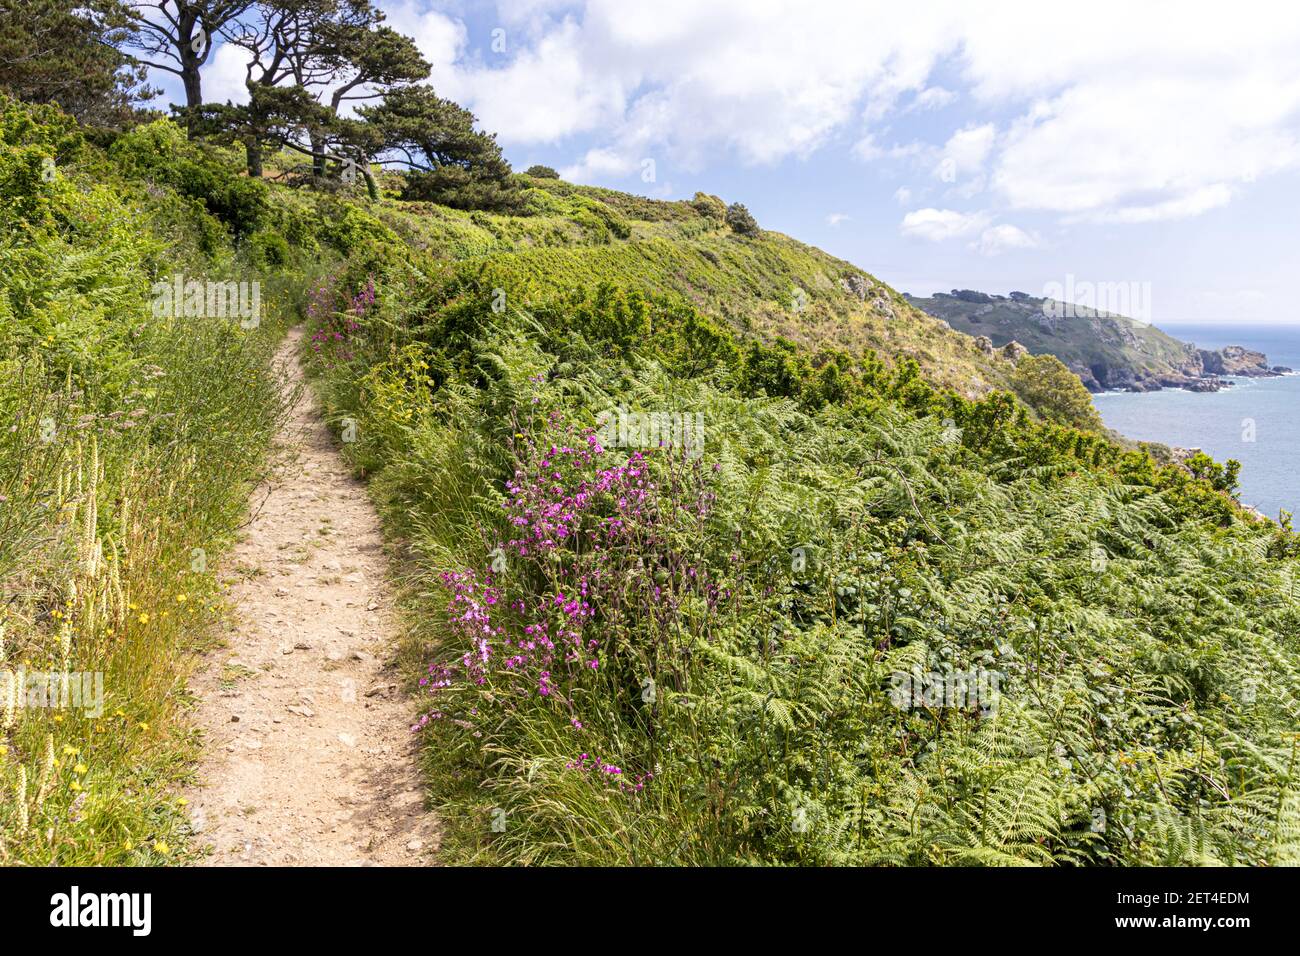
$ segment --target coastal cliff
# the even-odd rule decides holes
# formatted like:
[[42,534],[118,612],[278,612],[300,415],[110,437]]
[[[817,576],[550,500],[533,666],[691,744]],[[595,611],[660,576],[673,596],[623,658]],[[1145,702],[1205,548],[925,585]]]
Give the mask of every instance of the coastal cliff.
[[1176,339],[1150,324],[1121,315],[1015,292],[1006,296],[967,290],[957,290],[928,297],[907,296],[910,303],[956,330],[987,339],[991,349],[1001,349],[1013,344],[1033,354],[1053,354],[1077,375],[1092,393],[1110,390],[1151,391],[1169,387],[1208,392],[1230,385],[1232,377],[1263,377],[1283,374],[1290,369],[1270,365],[1265,354],[1236,345],[1216,350],[1203,349]]

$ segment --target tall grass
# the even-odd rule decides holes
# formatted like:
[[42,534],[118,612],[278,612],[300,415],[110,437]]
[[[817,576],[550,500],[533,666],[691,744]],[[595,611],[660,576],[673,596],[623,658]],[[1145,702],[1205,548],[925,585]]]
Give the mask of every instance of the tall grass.
[[[196,743],[185,721],[187,672],[224,612],[215,574],[218,559],[238,527],[285,407],[271,356],[287,322],[298,320],[300,278],[288,267],[271,272],[233,245],[211,216],[166,188],[122,178],[103,155],[82,145],[76,161],[50,180],[21,171],[41,168],[52,128],[76,139],[60,116],[1,102],[0,138],[10,140],[1,177],[11,211],[25,197],[26,218],[9,221],[0,245],[0,651],[0,864],[156,864],[185,858],[188,821],[175,787],[191,770]],[[152,307],[151,285],[174,274],[262,282],[263,313],[255,329],[224,318],[177,318]],[[67,674],[88,676],[89,698],[47,699],[35,687]]]

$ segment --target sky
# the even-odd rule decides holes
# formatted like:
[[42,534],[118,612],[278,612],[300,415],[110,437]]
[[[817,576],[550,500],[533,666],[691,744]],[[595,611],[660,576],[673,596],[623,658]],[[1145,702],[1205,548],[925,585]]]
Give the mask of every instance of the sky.
[[[1139,0],[1075,3],[828,0],[498,0],[377,0],[392,26],[414,38],[434,68],[429,81],[438,93],[471,108],[517,169],[543,162],[570,179],[663,198],[690,198],[698,189],[746,204],[762,226],[817,245],[913,295],[966,287],[991,292],[1124,288],[1141,297],[1143,317],[1158,323],[1300,323],[1294,307],[1300,262],[1300,4],[1246,1],[1233,4]],[[236,48],[217,46],[203,74],[206,100],[243,99],[243,70]],[[175,97],[175,83],[156,78]]]

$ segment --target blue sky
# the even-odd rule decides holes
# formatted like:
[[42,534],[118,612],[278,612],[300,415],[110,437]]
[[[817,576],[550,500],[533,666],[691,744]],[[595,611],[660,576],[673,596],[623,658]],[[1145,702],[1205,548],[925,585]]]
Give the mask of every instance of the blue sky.
[[[956,287],[1041,294],[1053,283],[1142,283],[1154,322],[1296,322],[1293,287],[1300,272],[1300,10],[1295,5],[1178,3],[925,2],[916,4],[771,0],[629,0],[461,2],[457,0],[378,0],[393,26],[415,38],[433,65],[433,88],[474,110],[517,168],[546,162],[571,179],[667,198],[688,198],[698,189],[746,204],[762,225],[825,248],[904,290],[920,295]],[[204,73],[207,99],[241,98],[242,70],[236,49],[218,47]]]

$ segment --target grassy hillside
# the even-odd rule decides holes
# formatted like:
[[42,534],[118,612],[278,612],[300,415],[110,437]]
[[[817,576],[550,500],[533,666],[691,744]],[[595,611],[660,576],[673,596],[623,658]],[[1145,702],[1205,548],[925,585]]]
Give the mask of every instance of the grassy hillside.
[[[974,401],[946,386],[931,354],[924,363],[834,345],[896,330],[881,310],[836,287],[849,267],[779,236],[735,237],[689,208],[547,182],[533,185],[534,216],[498,217],[392,202],[368,209],[407,249],[360,250],[317,294],[312,359],[331,414],[356,421],[355,456],[404,555],[411,665],[427,707],[419,726],[451,860],[503,863],[1275,863],[1296,858],[1299,805],[1293,777],[1300,621],[1293,536],[1244,515],[1229,496],[1236,473],[1199,456],[1180,469],[1073,428],[1045,423],[1005,392]],[[778,297],[787,282],[803,283],[821,322],[787,314]],[[963,341],[938,332],[970,369],[985,373]]]
[[1207,379],[1224,368],[1190,344],[1181,342],[1148,323],[1071,304],[1069,314],[1063,315],[1062,304],[1014,292],[1010,297],[955,290],[953,294],[939,294],[929,298],[911,297],[910,303],[967,335],[987,337],[995,349],[1016,340],[1033,354],[1053,354],[1079,375],[1089,390],[1126,388],[1147,389],[1165,387],[1215,388]]
[[975,398],[1006,384],[1012,365],[1000,357],[984,356],[967,336],[958,335],[907,302],[900,294],[858,267],[773,231],[749,238],[734,234],[721,220],[722,201],[701,195],[695,202],[665,202],[554,180],[522,177],[529,187],[526,215],[514,216],[454,210],[430,204],[387,204],[376,213],[403,241],[438,259],[454,261],[463,288],[502,289],[510,303],[525,308],[571,289],[603,281],[658,297],[671,297],[747,335],[785,338],[811,351],[830,346],[856,352],[874,348],[889,364],[900,358],[915,358],[928,378]]
[[[88,138],[62,118],[5,105],[0,340],[9,369],[0,388],[0,583],[4,588],[5,664],[105,672],[106,715],[10,708],[0,751],[0,858],[8,862],[164,862],[185,856],[186,821],[169,787],[187,771],[184,672],[221,614],[208,564],[236,527],[280,408],[266,359],[282,323],[306,316],[310,365],[332,421],[351,420],[349,454],[369,482],[401,561],[410,688],[423,702],[418,731],[450,861],[504,863],[1279,864],[1300,857],[1300,796],[1293,772],[1300,706],[1300,597],[1295,536],[1244,514],[1231,497],[1236,471],[1197,455],[1180,468],[1040,416],[998,386],[1013,367],[924,316],[863,271],[777,234],[737,235],[720,222],[716,200],[667,204],[548,180],[526,181],[523,213],[505,216],[246,179],[232,154],[191,144],[168,122]],[[152,282],[174,275],[258,277],[269,311],[261,327],[167,317],[151,307]]]

